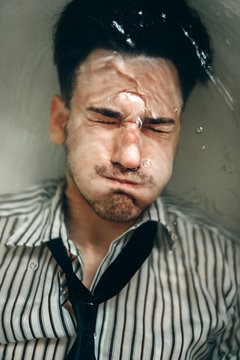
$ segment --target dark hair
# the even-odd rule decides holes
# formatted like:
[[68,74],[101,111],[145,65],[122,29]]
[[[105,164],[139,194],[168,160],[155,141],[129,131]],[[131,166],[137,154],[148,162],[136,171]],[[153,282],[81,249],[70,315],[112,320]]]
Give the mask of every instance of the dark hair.
[[64,8],[54,29],[54,62],[57,67],[61,91],[64,100],[68,106],[73,92],[76,71],[82,61],[86,59],[90,52],[98,48],[109,49],[133,55],[143,54],[149,56],[166,58],[172,61],[178,70],[184,102],[197,81],[207,81],[207,72],[210,68],[212,59],[209,36],[197,13],[187,5],[184,0],[74,0]]

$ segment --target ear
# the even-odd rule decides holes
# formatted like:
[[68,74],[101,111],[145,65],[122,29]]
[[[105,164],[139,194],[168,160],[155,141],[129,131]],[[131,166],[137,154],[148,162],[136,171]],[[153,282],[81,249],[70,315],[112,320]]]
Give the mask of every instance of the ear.
[[55,95],[52,100],[51,102],[50,119],[50,141],[56,144],[60,145],[64,143],[65,139],[65,127],[67,120],[69,111],[65,106],[65,104],[61,97],[57,95]]

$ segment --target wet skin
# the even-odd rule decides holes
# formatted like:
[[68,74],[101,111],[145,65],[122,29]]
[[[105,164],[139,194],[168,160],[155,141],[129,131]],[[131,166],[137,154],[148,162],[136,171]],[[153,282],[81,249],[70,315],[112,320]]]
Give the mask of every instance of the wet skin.
[[[158,197],[170,178],[181,125],[180,116],[182,105],[182,98],[177,71],[171,62],[161,58],[153,58],[141,56],[137,57],[124,56],[111,51],[101,50],[96,50],[80,65],[77,75],[77,79],[69,109],[64,106],[64,102],[57,96],[53,97],[50,128],[52,141],[58,144],[64,143],[67,151],[66,160],[68,191],[69,197],[73,197],[79,206],[94,212],[97,216],[111,222],[125,223],[134,221],[145,208]],[[151,160],[151,166],[146,169],[143,165],[143,161],[147,159]],[[141,128],[135,122],[140,118],[143,124]]]

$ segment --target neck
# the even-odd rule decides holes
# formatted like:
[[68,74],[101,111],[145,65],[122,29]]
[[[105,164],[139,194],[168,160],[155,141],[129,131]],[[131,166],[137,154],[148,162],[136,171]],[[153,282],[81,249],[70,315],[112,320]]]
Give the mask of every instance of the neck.
[[124,223],[120,223],[108,221],[102,218],[95,213],[87,202],[83,197],[71,179],[67,176],[67,186],[65,191],[66,199],[66,224],[69,237],[76,245],[80,250],[87,249],[94,249],[105,253],[107,252],[112,241],[123,233],[135,223],[135,221]]

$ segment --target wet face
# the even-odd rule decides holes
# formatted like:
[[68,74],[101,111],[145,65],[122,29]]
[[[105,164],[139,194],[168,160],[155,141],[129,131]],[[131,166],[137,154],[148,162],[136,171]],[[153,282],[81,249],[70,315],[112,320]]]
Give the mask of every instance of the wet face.
[[182,106],[182,99],[177,72],[172,63],[162,58],[138,57],[123,56],[119,54],[104,50],[93,51],[80,67],[77,76],[76,83],[71,101],[70,110],[66,109],[60,99],[53,99],[52,124],[52,139],[57,143],[65,143],[66,149],[66,165],[68,181],[77,189],[81,201],[87,202],[95,213],[106,220],[118,222],[128,222],[137,218],[144,209],[158,197],[170,178],[180,130],[180,114]]

